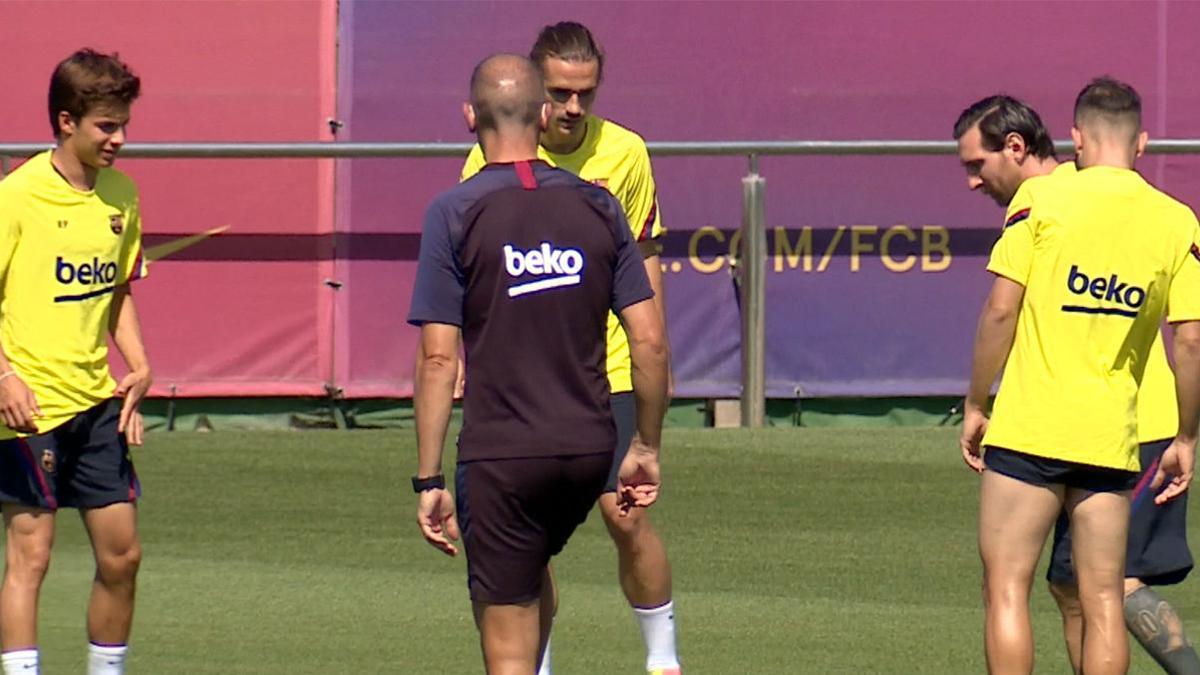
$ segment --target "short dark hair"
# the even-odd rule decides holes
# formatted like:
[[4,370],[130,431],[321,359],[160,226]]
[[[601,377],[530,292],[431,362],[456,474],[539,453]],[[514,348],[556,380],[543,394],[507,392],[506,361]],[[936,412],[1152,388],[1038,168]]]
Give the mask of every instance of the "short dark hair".
[[1136,129],[1141,127],[1141,98],[1133,87],[1108,76],[1103,76],[1094,79],[1080,92],[1075,101],[1074,115],[1077,127],[1082,117],[1096,113],[1111,122],[1133,123]]
[[954,126],[953,139],[958,140],[976,125],[980,127],[982,146],[992,152],[1000,151],[1008,134],[1015,133],[1021,136],[1030,152],[1036,157],[1045,158],[1056,157],[1053,142],[1038,113],[1019,100],[1008,95],[995,95],[977,101],[962,112]]
[[578,22],[565,21],[552,25],[546,25],[540,32],[530,52],[530,60],[541,68],[546,59],[552,57],[574,62],[584,62],[595,60],[598,64],[598,81],[603,79],[604,54],[600,46],[588,28]]
[[48,102],[49,119],[55,138],[59,136],[58,114],[64,110],[77,120],[99,105],[114,104],[129,105],[140,95],[140,80],[119,58],[118,54],[103,54],[89,48],[83,48],[72,54],[57,65],[50,79]]

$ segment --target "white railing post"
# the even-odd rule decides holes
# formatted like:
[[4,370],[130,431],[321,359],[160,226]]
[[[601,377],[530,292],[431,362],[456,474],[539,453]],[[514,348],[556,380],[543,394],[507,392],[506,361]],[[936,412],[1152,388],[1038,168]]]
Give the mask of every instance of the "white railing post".
[[742,386],[740,405],[742,427],[763,427],[765,420],[765,280],[766,258],[765,215],[765,180],[758,172],[758,156],[751,153],[749,174],[742,179],[743,191],[742,231],[739,258],[741,310],[741,364]]

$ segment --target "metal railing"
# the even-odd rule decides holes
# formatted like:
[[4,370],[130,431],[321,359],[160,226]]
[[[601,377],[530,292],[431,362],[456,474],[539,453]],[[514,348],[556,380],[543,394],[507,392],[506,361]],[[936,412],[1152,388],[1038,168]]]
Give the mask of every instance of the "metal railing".
[[[759,157],[770,155],[848,156],[898,156],[955,155],[958,146],[952,141],[890,140],[817,140],[797,141],[647,142],[649,152],[656,156],[747,156],[750,170],[744,178],[740,252],[733,268],[738,270],[741,307],[742,381],[741,414],[742,426],[761,427],[765,420],[765,268],[766,262],[765,179],[759,172]],[[301,142],[293,143],[130,143],[121,150],[122,158],[188,158],[211,159],[253,158],[403,158],[464,157],[473,145],[469,143]],[[53,147],[45,143],[0,143],[0,176],[7,174],[11,158],[26,157]],[[1155,139],[1147,147],[1148,154],[1200,154],[1200,139]],[[1070,141],[1056,141],[1055,150],[1069,156],[1075,148]]]

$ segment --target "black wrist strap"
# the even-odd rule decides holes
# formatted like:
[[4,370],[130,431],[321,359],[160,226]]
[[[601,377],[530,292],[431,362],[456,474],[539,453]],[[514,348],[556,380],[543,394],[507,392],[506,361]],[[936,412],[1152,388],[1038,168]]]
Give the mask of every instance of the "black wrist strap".
[[422,478],[416,476],[412,477],[412,485],[415,493],[420,493],[432,489],[444,489],[445,485],[444,476],[440,474],[428,477]]

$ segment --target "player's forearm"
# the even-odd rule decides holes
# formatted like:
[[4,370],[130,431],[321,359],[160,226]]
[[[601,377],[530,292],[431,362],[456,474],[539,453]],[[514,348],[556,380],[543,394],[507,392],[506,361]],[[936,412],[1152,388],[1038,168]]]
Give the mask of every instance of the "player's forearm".
[[665,337],[659,332],[639,340],[630,337],[632,369],[632,381],[635,397],[637,427],[639,438],[648,445],[657,448],[661,445],[662,423],[666,408],[668,375],[668,355]]
[[150,367],[140,329],[140,324],[133,298],[126,284],[115,288],[110,329],[114,343],[128,367],[132,372],[150,373]]
[[644,255],[649,252],[650,256],[644,258],[644,265],[654,296],[653,301],[662,325],[663,338],[667,352],[668,385],[670,385],[671,376],[670,349],[669,339],[667,336],[664,285],[661,264],[661,259],[658,253],[658,242],[652,240],[639,246],[642,250]]
[[1179,411],[1179,424],[1178,437],[1187,440],[1195,440],[1197,436],[1197,429],[1200,424],[1200,322],[1185,322],[1174,326],[1174,347],[1176,386]]
[[966,401],[968,405],[985,411],[992,385],[1004,364],[1012,347],[1018,314],[1014,311],[989,305],[985,307],[978,324],[973,354],[971,380]]
[[418,451],[418,476],[425,477],[441,474],[443,449],[453,402],[453,393],[457,369],[457,357],[440,354],[428,355],[419,347],[415,381],[414,406]]

